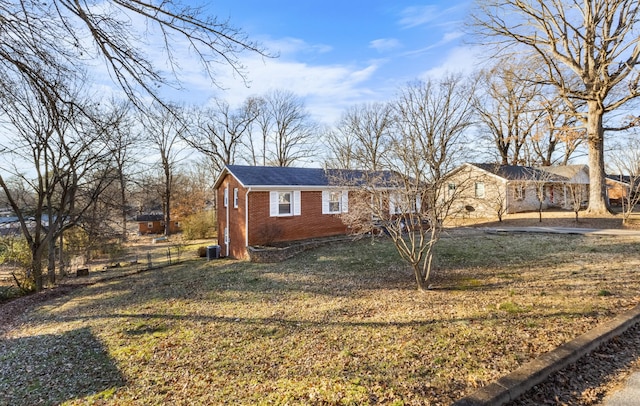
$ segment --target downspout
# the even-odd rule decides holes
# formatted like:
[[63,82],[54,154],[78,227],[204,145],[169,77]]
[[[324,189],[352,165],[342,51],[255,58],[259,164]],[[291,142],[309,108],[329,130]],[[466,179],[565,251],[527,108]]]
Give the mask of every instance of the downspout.
[[247,249],[249,246],[249,193],[251,193],[251,187],[248,187],[246,195],[245,193],[244,204],[244,245]]
[[229,212],[231,203],[231,198],[229,193],[230,189],[228,183],[226,186],[227,203],[225,208],[226,214],[226,229],[224,233],[225,244],[226,250],[226,257],[228,257],[230,253],[230,234],[229,236],[230,230],[230,223],[229,225],[230,216]]

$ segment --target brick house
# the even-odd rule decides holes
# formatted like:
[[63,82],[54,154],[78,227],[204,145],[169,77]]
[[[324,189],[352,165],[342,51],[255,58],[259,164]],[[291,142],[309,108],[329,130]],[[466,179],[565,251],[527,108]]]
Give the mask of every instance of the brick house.
[[[138,234],[142,235],[151,234],[163,234],[165,230],[164,216],[161,214],[144,214],[136,216],[135,220],[138,224]],[[182,231],[179,221],[172,221],[170,232],[173,234]]]
[[[611,205],[620,206],[628,197],[631,190],[631,183],[632,178],[630,176],[618,175],[606,175],[606,180],[607,196]],[[635,184],[634,190],[637,191],[638,187],[638,179],[634,178]]]
[[450,173],[448,187],[457,194],[455,203],[452,208],[450,215],[484,218],[496,216],[498,209],[502,208],[503,213],[512,213],[534,211],[540,209],[539,190],[543,193],[542,209],[556,208],[571,209],[573,202],[573,193],[582,202],[588,199],[589,178],[587,165],[578,165],[534,167],[480,163],[465,163]]
[[[217,217],[219,234],[218,243],[221,248],[221,255],[240,259],[247,258],[247,247],[347,234],[349,231],[339,215],[349,210],[350,189],[354,187],[339,186],[330,180],[331,171],[317,168],[274,167],[254,166],[228,165],[222,171],[215,183]],[[352,179],[363,171],[340,171],[340,175],[348,174]]]

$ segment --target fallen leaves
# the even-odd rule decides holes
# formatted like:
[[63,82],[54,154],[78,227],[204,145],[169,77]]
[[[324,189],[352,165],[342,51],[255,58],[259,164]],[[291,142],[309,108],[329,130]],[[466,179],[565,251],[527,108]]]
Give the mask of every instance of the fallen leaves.
[[[569,340],[636,303],[640,279],[634,270],[640,265],[640,249],[637,241],[537,235],[499,236],[465,234],[445,237],[437,248],[438,267],[431,292],[418,293],[410,270],[404,266],[388,241],[364,241],[323,247],[279,264],[255,264],[227,260],[185,263],[75,290],[59,302],[34,303],[12,317],[6,337],[0,344],[0,401],[27,399],[33,404],[59,403],[146,404],[447,404]],[[53,367],[82,371],[53,381],[61,388],[57,393],[42,383],[52,378],[33,380],[34,372]],[[57,351],[41,353],[26,343],[30,340]],[[94,343],[73,355],[67,350],[86,340]],[[61,338],[67,345],[50,345]],[[604,289],[612,295],[598,295]]]

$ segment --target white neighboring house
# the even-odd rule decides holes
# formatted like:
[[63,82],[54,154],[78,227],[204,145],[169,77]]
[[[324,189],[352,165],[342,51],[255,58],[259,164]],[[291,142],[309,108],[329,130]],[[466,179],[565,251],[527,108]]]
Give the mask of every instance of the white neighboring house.
[[496,216],[499,209],[503,213],[513,213],[539,210],[541,202],[539,198],[540,192],[543,194],[542,209],[556,208],[573,209],[574,192],[583,205],[588,198],[589,184],[588,165],[578,165],[535,167],[481,163],[465,163],[450,173],[447,187],[451,193],[457,193],[456,202],[453,206],[450,215],[484,218]]

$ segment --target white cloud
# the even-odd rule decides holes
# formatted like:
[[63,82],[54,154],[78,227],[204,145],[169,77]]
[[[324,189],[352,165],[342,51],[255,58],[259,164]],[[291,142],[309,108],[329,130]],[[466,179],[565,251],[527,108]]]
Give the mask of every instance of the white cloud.
[[374,40],[369,43],[369,47],[378,51],[379,52],[384,52],[392,50],[401,47],[401,43],[397,39],[393,38],[387,38],[385,39],[378,39]]
[[377,70],[378,66],[377,62],[372,62],[363,67],[344,65],[310,65],[306,63],[282,59],[263,59],[252,57],[243,61],[249,70],[250,87],[246,87],[238,80],[228,76],[223,82],[230,88],[223,92],[217,92],[217,96],[224,98],[232,105],[239,105],[248,97],[254,95],[260,95],[274,89],[289,90],[302,97],[306,100],[306,106],[315,118],[326,123],[332,123],[346,107],[355,101],[374,93],[366,87],[366,83]]
[[478,64],[481,59],[480,50],[481,49],[467,46],[459,46],[451,49],[447,54],[444,60],[438,65],[426,71],[419,75],[419,78],[424,79],[435,79],[442,78],[451,73],[456,74],[468,75],[478,70]]
[[438,18],[440,14],[438,7],[430,5],[424,6],[414,6],[405,8],[401,13],[401,18],[399,22],[400,25],[405,28],[411,28],[431,22]]

